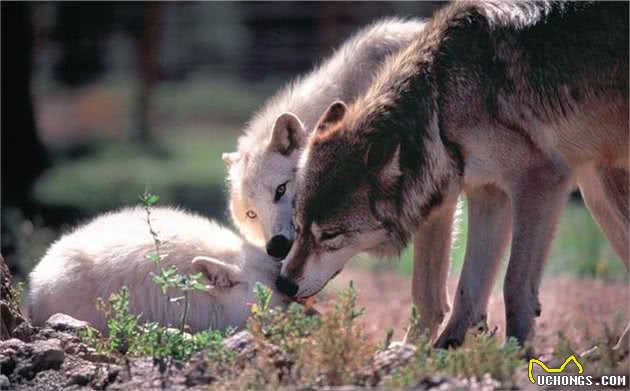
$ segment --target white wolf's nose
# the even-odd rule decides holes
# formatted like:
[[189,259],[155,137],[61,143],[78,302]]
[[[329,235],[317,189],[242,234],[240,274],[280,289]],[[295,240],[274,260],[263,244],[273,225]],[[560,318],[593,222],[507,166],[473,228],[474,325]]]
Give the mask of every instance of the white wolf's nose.
[[288,254],[292,246],[293,242],[284,236],[282,235],[275,235],[267,242],[266,247],[267,254],[271,256],[278,259],[284,259]]

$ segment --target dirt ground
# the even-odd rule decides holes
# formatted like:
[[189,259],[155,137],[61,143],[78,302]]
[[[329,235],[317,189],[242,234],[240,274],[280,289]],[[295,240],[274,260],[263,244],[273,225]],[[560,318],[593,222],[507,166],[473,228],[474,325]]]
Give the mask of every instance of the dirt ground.
[[[540,290],[540,297],[542,305],[542,314],[537,320],[535,348],[539,355],[549,354],[557,343],[559,330],[563,332],[577,349],[589,349],[588,335],[595,337],[603,335],[605,325],[612,325],[614,317],[621,315],[626,324],[630,314],[630,284],[620,282],[582,279],[566,276],[545,277]],[[333,304],[331,299],[335,292],[348,286],[351,279],[359,291],[359,303],[367,309],[362,318],[367,336],[381,341],[389,327],[394,329],[394,339],[401,339],[407,326],[412,302],[411,297],[411,279],[386,271],[373,272],[355,268],[348,268],[341,273],[321,296],[316,306],[323,309]],[[505,328],[504,305],[501,289],[496,287],[489,301],[489,327],[498,326],[497,335],[503,336]],[[451,276],[449,280],[449,297],[453,298],[458,276]]]

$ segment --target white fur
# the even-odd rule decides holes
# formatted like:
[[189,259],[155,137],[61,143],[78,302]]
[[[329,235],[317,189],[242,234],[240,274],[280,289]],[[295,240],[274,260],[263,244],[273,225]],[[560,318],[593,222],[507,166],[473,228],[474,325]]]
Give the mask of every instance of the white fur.
[[[230,209],[235,223],[247,239],[261,245],[277,234],[292,240],[294,235],[291,220],[291,205],[294,195],[294,173],[303,144],[289,154],[283,155],[274,150],[270,143],[276,120],[286,112],[293,113],[302,123],[301,131],[310,134],[323,111],[335,100],[350,102],[367,90],[377,70],[387,56],[407,46],[423,28],[425,23],[419,20],[404,20],[393,18],[380,21],[363,29],[342,45],[331,57],[305,76],[299,77],[267,102],[250,122],[244,134],[238,141],[238,152],[230,159],[228,179],[230,186]],[[274,203],[275,188],[288,181],[285,197]],[[247,219],[246,211],[255,211],[255,219]]]
[[[43,258],[30,275],[30,314],[35,325],[42,325],[53,313],[61,312],[89,322],[97,329],[105,331],[105,318],[96,308],[97,297],[107,298],[125,285],[130,291],[130,308],[133,313],[142,313],[142,320],[178,325],[182,311],[182,306],[168,301],[150,276],[159,270],[146,256],[154,252],[154,243],[147,224],[145,210],[138,207],[105,214],[65,235],[51,246]],[[210,328],[223,330],[229,326],[240,328],[244,326],[250,310],[248,304],[255,301],[253,289],[256,280],[274,289],[274,305],[285,301],[273,286],[279,271],[279,265],[258,248],[243,241],[231,231],[206,218],[170,208],[153,208],[151,215],[151,223],[161,242],[160,251],[163,256],[161,267],[177,266],[180,273],[205,272],[204,283],[229,280],[231,287],[211,285],[207,291],[192,293],[188,323],[194,332]],[[197,255],[217,259],[220,267],[209,271],[194,267],[192,261]],[[181,294],[174,290],[169,296],[176,297]]]

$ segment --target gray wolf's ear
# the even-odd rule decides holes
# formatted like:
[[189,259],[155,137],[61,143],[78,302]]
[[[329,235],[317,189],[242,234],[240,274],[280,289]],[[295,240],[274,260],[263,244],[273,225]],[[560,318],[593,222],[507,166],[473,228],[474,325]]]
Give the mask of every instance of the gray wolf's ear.
[[336,124],[341,121],[344,117],[347,111],[347,107],[345,103],[341,101],[335,101],[330,105],[320,119],[315,129],[316,132],[323,132],[330,128],[332,125]]
[[201,272],[208,280],[211,285],[218,288],[230,288],[236,285],[240,282],[241,270],[239,267],[224,262],[215,258],[199,256],[192,259],[193,269],[197,272]]
[[295,150],[303,147],[306,142],[307,138],[306,132],[299,118],[292,113],[286,111],[277,118],[273,128],[273,131],[269,148],[283,155],[289,155]]
[[386,195],[395,192],[399,179],[402,175],[400,167],[400,143],[397,137],[391,133],[370,141],[364,159],[368,172],[374,180],[380,191]]
[[235,152],[227,153],[227,152],[222,154],[222,158],[227,168],[229,168],[236,162],[240,159],[240,154],[239,152]]

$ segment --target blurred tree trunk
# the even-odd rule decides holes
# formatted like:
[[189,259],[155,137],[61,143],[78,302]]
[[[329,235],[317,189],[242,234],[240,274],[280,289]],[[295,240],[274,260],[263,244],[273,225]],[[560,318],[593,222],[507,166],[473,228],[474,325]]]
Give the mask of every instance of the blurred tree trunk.
[[79,2],[60,2],[55,4],[57,20],[54,32],[54,37],[59,46],[61,52],[58,60],[53,69],[55,78],[67,86],[75,88],[97,80],[105,71],[105,64],[106,42],[111,32],[114,19],[113,11],[114,7],[110,4],[94,2],[87,3]]
[[[32,53],[34,41],[34,32],[30,17],[30,4],[23,2],[1,2],[1,54],[4,59],[1,72],[2,88],[1,98],[2,102],[1,130],[2,134],[1,147],[1,228],[3,233],[13,232],[6,217],[9,210],[14,208],[19,210],[25,217],[31,217],[35,212],[35,207],[31,197],[31,192],[34,182],[49,163],[47,152],[38,138],[34,117],[30,86]],[[14,241],[4,234],[0,251],[4,254],[11,254],[14,250]]]
[[152,140],[150,120],[152,94],[154,85],[159,76],[159,58],[158,60],[160,41],[161,19],[161,11],[162,5],[155,2],[149,2],[141,4],[141,25],[137,40],[139,67],[139,85],[136,120],[137,119],[135,139],[139,142],[145,144],[150,144]]
[[30,4],[23,2],[2,2],[1,52],[4,59],[1,72],[2,84],[2,117],[1,121],[2,135],[2,210],[11,205],[22,210],[27,216],[32,208],[30,192],[33,184],[38,176],[48,165],[47,153],[38,137],[34,117],[30,86],[32,52],[34,40],[34,33],[30,18]]
[[272,74],[291,75],[307,71],[324,52],[318,44],[321,22],[320,3],[312,2],[242,2],[238,4],[244,16],[243,22],[249,36],[247,52],[244,60],[243,75],[246,80],[256,82],[263,80]]

